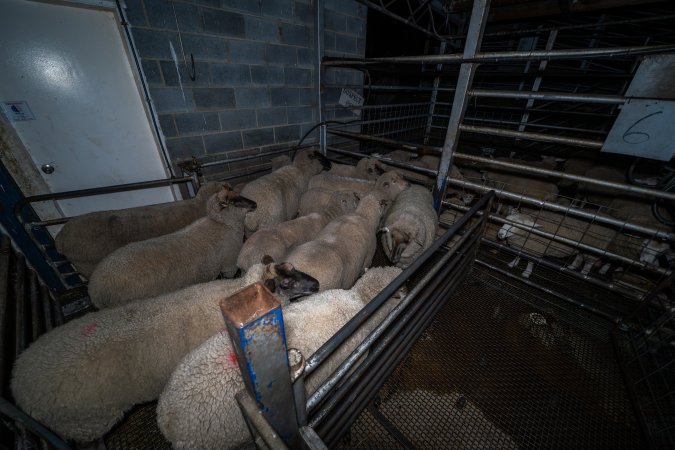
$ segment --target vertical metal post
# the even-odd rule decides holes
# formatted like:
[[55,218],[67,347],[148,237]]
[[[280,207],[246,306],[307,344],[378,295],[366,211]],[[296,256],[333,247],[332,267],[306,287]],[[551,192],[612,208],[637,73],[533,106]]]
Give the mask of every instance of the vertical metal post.
[[[437,98],[440,81],[440,77],[438,74],[434,79],[432,91],[430,100],[427,123],[424,138],[424,145],[428,144],[429,139],[433,122],[433,115],[435,110],[435,106]],[[439,51],[439,56],[445,53],[447,43],[445,41],[441,41]],[[439,72],[442,70],[442,64],[436,64],[436,71]]]
[[[315,69],[316,74],[315,79],[315,88],[317,115],[317,123],[323,122],[324,118],[322,109],[323,105],[322,85],[323,75],[322,61],[324,54],[324,0],[315,0],[315,33],[316,55],[317,59]],[[319,142],[321,154],[326,155],[326,138],[327,136],[325,126],[321,126],[319,132]]]
[[262,414],[287,445],[296,447],[299,442],[298,426],[289,366],[281,306],[279,300],[260,283],[256,283],[221,301],[220,307],[229,333],[247,391],[256,402]]
[[[442,149],[442,154],[439,166],[434,192],[434,207],[439,212],[444,198],[448,172],[452,163],[453,154],[457,146],[460,131],[459,127],[467,108],[469,99],[468,92],[478,65],[474,63],[462,63],[460,69],[446,136]],[[487,19],[490,0],[475,0],[474,2],[463,55],[464,58],[474,58],[480,47],[483,33]]]
[[[542,74],[546,68],[548,61],[543,59],[539,64],[538,70],[538,74],[533,83],[531,91],[536,93],[539,89],[541,84],[542,78]],[[532,107],[534,103],[534,99],[528,99],[523,115],[521,119],[521,124],[518,128],[518,131],[525,131],[526,125],[529,119],[529,111]],[[548,39],[546,45],[546,50],[552,50],[555,43],[556,38],[559,30],[555,29],[550,31]]]

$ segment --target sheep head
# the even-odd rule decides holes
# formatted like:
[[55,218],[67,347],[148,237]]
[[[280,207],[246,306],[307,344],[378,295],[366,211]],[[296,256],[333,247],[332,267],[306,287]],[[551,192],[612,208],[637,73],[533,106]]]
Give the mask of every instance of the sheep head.
[[411,238],[409,234],[397,228],[390,229],[386,227],[379,230],[384,233],[384,242],[390,261],[395,265],[399,262],[402,255],[405,250],[411,242]]
[[293,165],[313,175],[319,173],[323,170],[329,170],[333,164],[324,155],[314,150],[303,150],[298,152],[293,161]]
[[257,206],[256,202],[247,198],[242,196],[231,188],[229,184],[224,183],[221,190],[216,194],[216,198],[221,211],[222,210],[230,206],[241,208],[243,208],[247,211],[254,211]]
[[312,294],[318,292],[319,288],[319,282],[314,278],[309,275],[294,268],[292,264],[286,263],[275,264],[269,255],[264,256],[262,262],[266,265],[264,277],[264,285],[272,292],[282,299],[292,301],[300,297]]
[[363,158],[358,162],[356,167],[364,173],[366,174],[367,179],[372,180],[376,180],[380,176],[385,173],[383,166],[376,159],[370,158]]
[[401,174],[394,170],[385,173],[377,179],[375,187],[383,192],[388,200],[393,200],[404,190],[410,187],[410,183],[404,179],[404,178]]

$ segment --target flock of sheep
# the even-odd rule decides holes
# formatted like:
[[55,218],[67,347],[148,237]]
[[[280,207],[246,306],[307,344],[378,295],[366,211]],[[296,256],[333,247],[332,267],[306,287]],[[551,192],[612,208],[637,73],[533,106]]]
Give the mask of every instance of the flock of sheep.
[[[157,411],[160,429],[175,448],[210,448],[235,447],[250,438],[233,395],[244,387],[236,360],[219,308],[219,302],[254,282],[261,282],[281,300],[288,347],[299,348],[306,357],[313,353],[432,243],[439,223],[429,190],[409,184],[401,174],[367,158],[352,166],[332,164],[316,151],[299,151],[295,159],[276,160],[276,170],[234,191],[228,184],[210,183],[202,187],[194,199],[163,205],[87,214],[69,221],[56,238],[57,247],[89,280],[89,296],[98,309],[40,336],[16,361],[11,386],[14,399],[23,410],[65,438],[84,443],[99,439],[136,404],[159,399]],[[311,394],[400,300],[402,291],[393,296],[306,381],[307,394]],[[369,269],[379,237],[392,265]]]

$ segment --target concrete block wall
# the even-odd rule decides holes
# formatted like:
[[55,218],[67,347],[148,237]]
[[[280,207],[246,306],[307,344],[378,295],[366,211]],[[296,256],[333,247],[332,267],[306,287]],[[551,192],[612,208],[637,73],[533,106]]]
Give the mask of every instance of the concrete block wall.
[[[169,154],[174,164],[196,155],[203,162],[264,152],[270,149],[293,144],[318,120],[315,84],[316,54],[314,28],[314,0],[125,0],[127,17],[150,91],[150,96],[158,115]],[[325,6],[325,23],[326,55],[363,56],[365,51],[365,30],[366,8],[352,0],[327,0]],[[220,167],[219,171],[255,171],[267,162],[257,158]],[[194,81],[190,77],[190,54],[194,56]]]

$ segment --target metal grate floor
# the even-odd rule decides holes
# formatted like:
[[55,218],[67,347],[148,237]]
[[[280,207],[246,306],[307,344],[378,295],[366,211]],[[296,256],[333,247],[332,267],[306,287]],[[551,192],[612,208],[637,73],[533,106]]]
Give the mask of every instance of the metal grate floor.
[[606,330],[599,329],[596,322],[579,319],[565,321],[566,314],[556,314],[556,310],[538,302],[536,297],[520,290],[517,297],[502,288],[484,271],[476,268],[444,307],[370,405],[361,415],[339,448],[377,449],[404,448],[433,449],[442,448],[481,449],[524,448],[627,449],[644,448],[643,443]]

